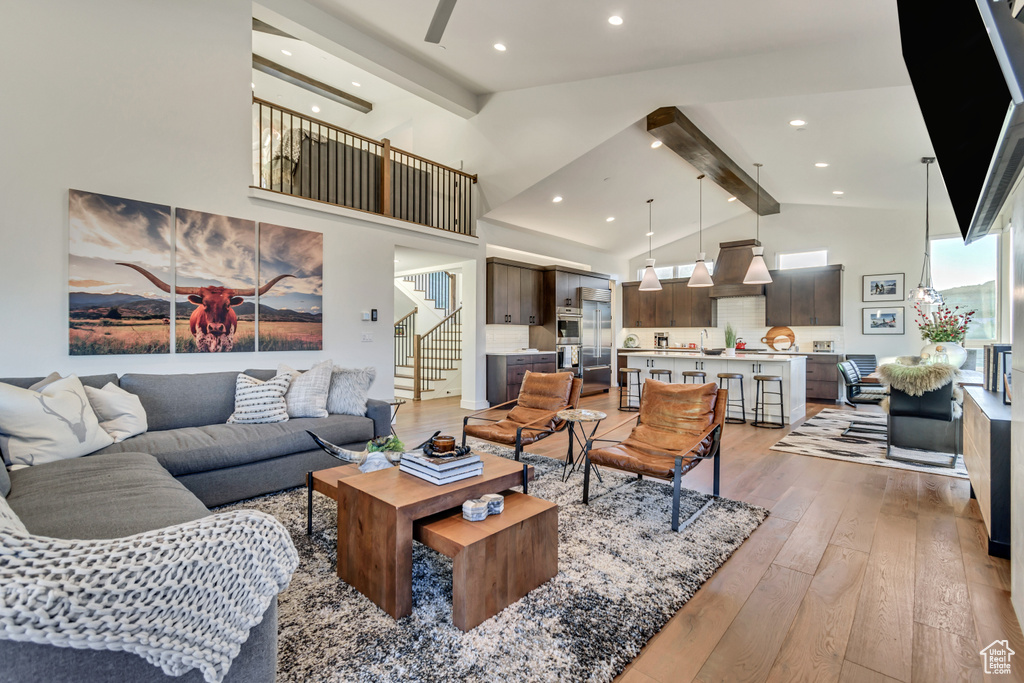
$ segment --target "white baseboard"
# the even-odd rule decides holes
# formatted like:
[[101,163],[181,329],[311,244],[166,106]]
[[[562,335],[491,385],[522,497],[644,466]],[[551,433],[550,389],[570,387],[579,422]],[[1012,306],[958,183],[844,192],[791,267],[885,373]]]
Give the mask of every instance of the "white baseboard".
[[460,407],[467,410],[481,410],[489,407],[489,402],[485,400],[480,400],[474,401],[467,399],[462,399],[460,402]]

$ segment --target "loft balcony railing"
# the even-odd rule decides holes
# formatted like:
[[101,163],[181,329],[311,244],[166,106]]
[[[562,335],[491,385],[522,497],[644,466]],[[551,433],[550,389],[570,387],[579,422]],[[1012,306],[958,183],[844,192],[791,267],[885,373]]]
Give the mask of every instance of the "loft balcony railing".
[[453,233],[475,236],[472,214],[473,185],[477,177],[392,147],[387,139],[376,141],[260,99],[253,97],[254,157],[254,186],[266,190],[395,218]]

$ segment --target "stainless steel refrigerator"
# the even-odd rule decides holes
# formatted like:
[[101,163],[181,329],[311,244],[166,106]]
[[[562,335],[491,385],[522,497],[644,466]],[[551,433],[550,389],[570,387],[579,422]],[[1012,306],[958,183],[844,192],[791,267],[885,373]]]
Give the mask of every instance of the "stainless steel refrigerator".
[[582,394],[587,395],[609,390],[611,383],[612,327],[611,318],[611,291],[607,290],[580,287],[579,296],[582,306],[582,319],[580,327],[581,345],[580,365],[583,382]]

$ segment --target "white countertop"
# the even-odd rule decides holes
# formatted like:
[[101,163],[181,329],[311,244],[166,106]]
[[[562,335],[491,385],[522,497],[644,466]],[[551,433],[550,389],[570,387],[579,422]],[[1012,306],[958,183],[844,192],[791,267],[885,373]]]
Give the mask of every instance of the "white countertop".
[[[843,355],[840,351],[819,352],[809,351],[774,351],[767,349],[748,349],[744,350],[737,350],[737,353],[744,353],[750,355],[761,355],[765,354],[774,355]],[[628,348],[619,346],[619,353],[642,352],[660,352],[670,354],[682,354],[695,355],[699,353],[698,349],[678,348],[671,348],[644,347]]]
[[[738,353],[734,356],[701,354],[697,352],[686,353],[686,359],[719,360],[753,360],[762,361],[795,362],[804,361],[804,354],[794,354]],[[637,351],[623,352],[618,354],[627,357],[678,357],[682,354],[677,351]]]

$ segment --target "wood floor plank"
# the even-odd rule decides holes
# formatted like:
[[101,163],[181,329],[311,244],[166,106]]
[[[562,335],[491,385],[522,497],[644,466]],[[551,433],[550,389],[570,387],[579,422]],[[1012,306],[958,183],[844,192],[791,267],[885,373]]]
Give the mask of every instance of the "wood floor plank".
[[819,489],[800,486],[792,486],[770,507],[772,515],[793,521],[799,521],[817,495]]
[[953,514],[953,500],[951,484],[955,479],[940,475],[921,473],[919,477],[919,487],[918,514]]
[[955,519],[950,508],[944,515],[920,514],[917,523],[916,548],[916,580],[914,597],[915,621],[936,628],[973,640],[976,636],[961,548]]
[[883,500],[881,515],[886,516],[901,515],[915,517],[918,510],[918,482],[919,476],[916,472],[900,470],[893,470],[889,477]]
[[900,683],[894,679],[856,664],[849,661],[845,661],[843,667],[839,683]]
[[840,490],[823,488],[801,518],[786,544],[781,550],[775,561],[776,564],[809,574],[815,573],[843,510],[843,504],[849,495]]
[[657,681],[692,681],[762,578],[795,526],[794,522],[770,517],[751,536],[726,563],[665,626],[647,645],[632,665]]
[[846,654],[846,659],[906,683],[910,681],[913,631],[915,572],[916,519],[898,514],[879,518]]
[[868,556],[865,552],[830,545],[823,556],[819,570],[812,580],[792,626],[769,674],[768,683],[834,682],[839,680]]
[[616,680],[622,683],[662,683],[662,682],[643,673],[632,667],[628,667]]
[[851,496],[842,513],[831,538],[830,543],[840,546],[869,553],[873,539],[876,525],[883,501],[884,491],[868,488],[861,488]]
[[980,583],[1004,590],[1010,590],[1010,560],[994,557],[988,554],[988,538],[987,531],[982,520],[964,517],[957,517],[956,522],[965,571],[968,583]]
[[810,575],[773,564],[755,589],[694,680],[709,683],[728,681],[735,683],[760,683],[767,677],[785,636],[812,579]]
[[935,683],[939,681],[953,683],[981,683],[984,679],[981,663],[975,641],[940,629],[917,623],[914,630],[913,664],[912,683]]

